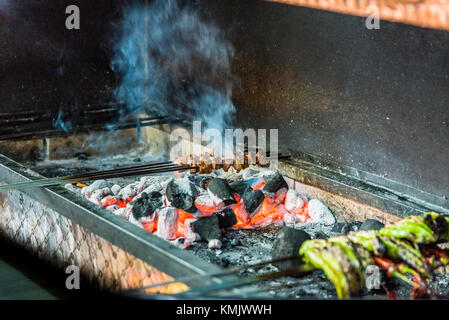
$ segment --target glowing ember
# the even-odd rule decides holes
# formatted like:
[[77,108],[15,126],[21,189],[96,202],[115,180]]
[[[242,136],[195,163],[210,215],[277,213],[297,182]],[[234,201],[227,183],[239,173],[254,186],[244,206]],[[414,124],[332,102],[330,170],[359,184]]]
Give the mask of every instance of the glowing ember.
[[[192,227],[194,222],[203,217],[217,215],[221,220],[220,228],[226,228],[231,226],[235,228],[251,228],[283,223],[290,225],[298,223],[319,222],[329,225],[335,222],[335,218],[326,206],[317,199],[309,200],[295,190],[288,190],[288,186],[284,179],[279,173],[243,171],[238,175],[232,169],[229,173],[217,172],[211,175],[200,175],[196,174],[173,180],[165,176],[151,178],[154,182],[144,177],[139,184],[146,183],[140,187],[137,182],[128,185],[121,189],[119,185],[111,186],[105,181],[99,182],[83,188],[82,195],[114,213],[152,233],[169,240],[177,246],[183,248],[189,245],[188,241],[195,241],[204,240],[201,235],[195,233]],[[157,194],[160,200],[154,202],[137,199],[153,199]],[[181,204],[190,208],[187,212],[177,207]],[[168,191],[170,183],[180,187],[170,189],[171,195]],[[167,196],[171,196],[173,201],[168,201]],[[227,210],[228,216],[222,214]],[[217,243],[211,247],[219,247]]]
[[194,219],[194,216],[180,209],[176,209],[178,210],[178,223],[177,236],[187,238],[187,231],[184,224],[187,219]]

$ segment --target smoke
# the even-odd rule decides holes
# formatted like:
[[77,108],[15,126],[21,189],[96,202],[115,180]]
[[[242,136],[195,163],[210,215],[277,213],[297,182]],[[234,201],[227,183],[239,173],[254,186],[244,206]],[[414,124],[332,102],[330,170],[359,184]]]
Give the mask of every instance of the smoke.
[[55,129],[60,130],[65,132],[69,132],[72,128],[72,122],[70,121],[64,121],[63,118],[63,112],[60,108],[58,114],[58,115],[56,120],[54,121],[53,125]]
[[159,114],[196,120],[201,120],[210,128],[222,129],[230,127],[235,110],[231,99],[233,82],[230,63],[234,50],[232,44],[226,40],[221,30],[214,24],[205,20],[195,8],[187,5],[182,5],[176,0],[157,0],[147,4],[138,4],[124,9],[122,21],[118,27],[118,36],[113,43],[114,55],[112,61],[112,69],[119,74],[121,81],[115,92],[115,98],[126,105],[126,112],[143,111],[150,115]]
[[11,1],[9,0],[0,0],[0,12],[9,13],[10,7],[11,5]]

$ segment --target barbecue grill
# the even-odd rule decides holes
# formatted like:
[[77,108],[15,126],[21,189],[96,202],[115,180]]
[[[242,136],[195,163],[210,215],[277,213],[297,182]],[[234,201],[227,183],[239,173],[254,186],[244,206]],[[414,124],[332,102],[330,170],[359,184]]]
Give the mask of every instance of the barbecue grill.
[[[231,96],[236,109],[233,122],[236,127],[278,129],[280,158],[278,168],[289,188],[325,204],[340,224],[374,219],[386,224],[430,211],[449,215],[448,117],[449,93],[449,4],[445,0],[433,1],[267,1],[180,1],[191,6],[223,32],[233,46],[232,73],[238,83]],[[115,25],[121,19],[121,9],[134,3],[148,5],[151,1],[92,4],[88,1],[79,1],[83,24],[80,30],[67,30],[64,26],[66,1],[50,2],[38,10],[24,1],[0,10],[0,23],[9,26],[0,30],[5,43],[1,61],[2,86],[0,112],[0,186],[81,173],[75,165],[87,163],[92,173],[131,166],[136,171],[137,162],[150,163],[166,159],[171,146],[170,135],[175,129],[192,130],[192,107],[173,100],[166,103],[179,106],[178,113],[147,96],[144,108],[115,100],[114,91],[120,81],[111,64]],[[220,257],[203,248],[194,252],[176,246],[55,183],[40,187],[0,191],[0,236],[29,250],[45,261],[62,269],[70,265],[80,266],[83,277],[100,288],[140,298],[154,297],[158,294],[195,298],[203,294],[208,297],[257,298],[272,297],[252,280],[247,282],[237,271],[231,273]],[[380,29],[367,29],[365,22],[369,5],[380,9]],[[150,173],[174,177],[172,171],[191,170],[189,166],[175,166],[171,162]],[[256,261],[233,262],[244,270],[258,268]],[[53,20],[62,28],[46,24],[55,11],[64,13]],[[22,25],[19,20],[25,10],[31,10],[30,20]],[[274,227],[260,237],[272,239],[278,230]],[[151,160],[141,159],[136,150],[151,154]],[[225,237],[241,237],[240,231],[232,230]],[[257,250],[258,235],[247,243]],[[87,177],[75,182],[94,181]],[[288,287],[288,283],[280,282],[275,285]]]

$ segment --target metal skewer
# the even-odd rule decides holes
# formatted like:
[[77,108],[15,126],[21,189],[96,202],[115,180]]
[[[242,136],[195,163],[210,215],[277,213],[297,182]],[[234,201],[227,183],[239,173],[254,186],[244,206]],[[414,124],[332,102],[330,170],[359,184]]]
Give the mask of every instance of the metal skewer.
[[64,183],[68,183],[79,182],[87,180],[104,179],[120,177],[125,177],[137,175],[160,173],[166,172],[188,170],[195,167],[184,165],[176,165],[170,162],[161,162],[152,164],[116,169],[108,170],[92,173],[81,174],[61,177],[53,178],[48,178],[8,185],[0,186],[0,191],[7,191],[15,189],[23,189],[37,187],[44,187],[58,185]]
[[289,257],[284,257],[262,262],[257,263],[248,265],[231,268],[222,272],[202,275],[198,275],[183,277],[172,280],[141,287],[124,290],[121,292],[133,292],[140,291],[148,289],[160,287],[176,283],[188,281],[195,280],[199,278],[210,277],[220,277],[227,276],[252,268],[258,268],[274,263],[278,262],[282,262],[290,260],[299,259],[299,256],[287,256]]
[[317,268],[307,264],[302,264],[283,271],[272,272],[264,274],[251,276],[243,279],[234,280],[202,287],[193,288],[185,294],[192,295],[202,295],[207,294],[213,292],[241,287],[262,282],[263,281],[272,280],[283,277],[287,276],[296,275],[306,275]]

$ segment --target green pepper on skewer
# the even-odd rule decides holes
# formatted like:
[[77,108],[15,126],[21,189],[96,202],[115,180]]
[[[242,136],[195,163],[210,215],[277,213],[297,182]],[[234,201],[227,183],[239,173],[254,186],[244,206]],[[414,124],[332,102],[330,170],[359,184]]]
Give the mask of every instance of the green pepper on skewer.
[[432,271],[427,261],[422,255],[420,251],[411,246],[407,241],[386,236],[379,236],[380,239],[384,244],[387,250],[385,257],[396,260],[396,261],[400,261],[408,265],[417,271],[421,275],[427,278],[431,278],[431,273]]
[[362,263],[363,261],[358,255],[349,239],[343,236],[338,236],[336,237],[329,238],[330,243],[338,245],[340,248],[351,262],[353,268],[358,274],[358,279],[360,283],[365,283],[364,273],[362,269],[367,266]]
[[358,269],[360,265],[355,257],[348,253],[348,249],[342,249],[343,244],[332,243],[326,240],[320,239],[310,240],[304,242],[299,253],[303,258],[304,262],[324,271],[329,280],[333,283],[336,289],[337,295],[340,299],[344,298],[348,298],[352,295],[357,294],[361,292],[361,287],[364,283],[362,273],[362,278],[360,278],[360,270]]
[[420,216],[411,216],[401,220],[391,226],[379,230],[380,234],[402,239],[406,239],[417,244],[424,244],[435,243],[441,241],[449,241],[449,219],[434,212],[428,212]]
[[299,252],[302,257],[304,262],[324,271],[328,279],[334,284],[339,298],[348,298],[350,294],[349,284],[341,267],[339,259],[331,251],[326,240],[319,239],[317,240],[309,240],[304,242],[301,247]]
[[361,246],[367,250],[375,255],[380,256],[385,253],[386,249],[382,242],[377,236],[377,232],[373,230],[374,231],[366,231],[350,232],[347,236],[349,240],[353,243]]
[[[449,253],[436,247],[435,243],[449,240],[449,219],[434,212],[429,212],[420,216],[410,216],[390,226],[377,231],[366,231],[352,232],[345,236],[332,237],[327,240],[311,240],[304,242],[299,252],[306,263],[324,271],[329,280],[333,282],[339,298],[346,298],[361,291],[364,281],[363,269],[369,265],[376,264],[387,270],[388,276],[398,278],[413,286],[413,296],[418,296],[426,291],[427,286],[421,277],[431,278],[432,270],[440,266],[449,264]],[[406,275],[413,275],[413,281],[409,280]]]

